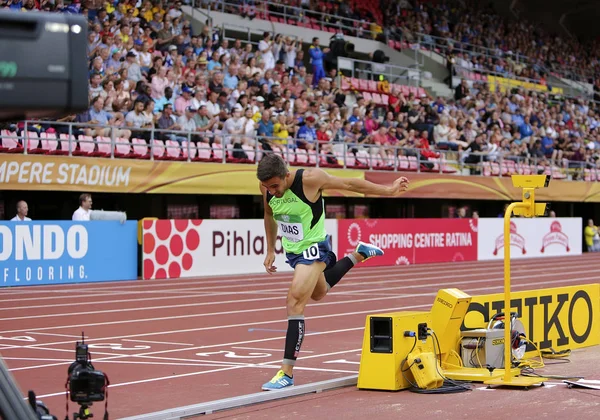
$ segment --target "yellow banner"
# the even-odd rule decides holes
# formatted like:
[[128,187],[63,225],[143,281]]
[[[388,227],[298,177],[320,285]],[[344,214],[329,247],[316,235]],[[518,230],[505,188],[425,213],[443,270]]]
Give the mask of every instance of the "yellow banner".
[[[488,76],[488,84],[490,92],[495,92],[497,84],[500,88],[500,91],[504,93],[514,88],[521,87],[529,91],[535,91],[545,93],[549,92],[548,86],[540,84],[518,80],[494,76]],[[563,88],[552,87],[551,93],[563,95]]]
[[[0,188],[8,190],[58,190],[94,192],[187,194],[259,195],[258,181],[256,177],[256,165],[144,160],[57,156],[0,154]],[[500,200],[521,200],[521,190],[512,186],[510,177],[459,176],[434,173],[429,173],[325,169],[328,173],[339,177],[363,179],[388,186],[402,174],[411,180],[410,189],[403,194],[402,198],[432,198]],[[538,191],[535,196],[539,201],[600,202],[600,182],[579,182],[552,180],[549,187]],[[348,196],[361,197],[364,195],[345,191],[328,191],[327,196]]]
[[[211,194],[259,195],[259,183],[256,177],[256,165],[165,161],[149,161],[139,160],[33,155],[0,154],[0,188],[11,190],[60,190],[94,192],[193,194]],[[330,174],[342,177],[364,178],[364,171],[327,170]],[[329,196],[363,196],[343,191],[330,191]]]
[[[540,350],[552,348],[558,350],[582,348],[600,344],[600,284],[585,285],[517,292],[511,293],[511,312],[517,312],[525,328],[527,338],[536,344]],[[464,329],[485,328],[491,316],[499,312],[504,312],[504,294],[493,294],[473,297],[464,321]]]

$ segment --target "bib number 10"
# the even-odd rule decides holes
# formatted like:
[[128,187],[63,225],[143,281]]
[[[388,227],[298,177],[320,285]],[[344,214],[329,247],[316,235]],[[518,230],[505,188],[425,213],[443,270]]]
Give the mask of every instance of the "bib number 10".
[[303,252],[303,257],[308,260],[315,260],[319,258],[320,256],[320,252],[318,246],[318,244],[314,244],[304,251]]

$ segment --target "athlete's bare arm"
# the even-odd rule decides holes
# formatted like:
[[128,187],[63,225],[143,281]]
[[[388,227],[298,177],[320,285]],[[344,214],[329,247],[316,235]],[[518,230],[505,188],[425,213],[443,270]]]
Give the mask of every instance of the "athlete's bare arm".
[[395,180],[392,185],[382,185],[373,183],[362,179],[352,178],[343,178],[332,176],[320,169],[314,168],[315,169],[306,170],[303,177],[303,183],[311,189],[309,190],[317,192],[330,189],[341,190],[345,190],[357,193],[373,195],[388,196],[397,196],[408,189],[409,180],[404,177],[400,177]]
[[260,189],[263,196],[264,210],[264,222],[267,245],[267,250],[264,265],[267,272],[271,274],[277,271],[277,267],[273,266],[275,259],[275,244],[277,237],[278,227],[273,217],[272,210],[266,199],[266,189],[260,184]]

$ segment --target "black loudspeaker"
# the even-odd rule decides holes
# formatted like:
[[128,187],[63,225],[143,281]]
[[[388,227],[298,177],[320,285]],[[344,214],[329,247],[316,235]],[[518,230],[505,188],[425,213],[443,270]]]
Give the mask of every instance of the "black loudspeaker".
[[87,21],[83,16],[43,12],[29,13],[18,13],[0,10],[0,121],[12,121],[27,119],[61,116],[82,111],[88,108]]

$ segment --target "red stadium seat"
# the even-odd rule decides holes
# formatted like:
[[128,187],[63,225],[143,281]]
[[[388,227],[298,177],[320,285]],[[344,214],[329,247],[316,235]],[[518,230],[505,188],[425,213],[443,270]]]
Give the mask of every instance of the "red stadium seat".
[[151,141],[152,147],[152,154],[155,160],[169,160],[169,157],[166,155],[164,142],[161,140],[155,139]]
[[109,137],[97,137],[97,151],[92,155],[94,156],[105,157],[111,157],[112,151],[112,139]]
[[126,157],[130,155],[131,151],[131,144],[128,139],[124,138],[117,138],[115,141],[115,149],[114,156],[117,157]]
[[37,132],[33,131],[23,132],[24,140],[23,139],[25,145],[26,143],[27,153],[32,154],[44,154],[47,152],[41,146],[41,142]]
[[80,135],[77,142],[78,149],[71,153],[75,156],[92,156],[95,150],[96,145],[95,145],[93,137],[85,135]]
[[7,153],[19,153],[23,152],[23,148],[16,138],[17,134],[16,132],[12,132],[8,130],[2,130],[0,133],[2,140],[2,146],[0,149],[0,151]]
[[148,145],[145,140],[141,139],[134,138],[132,141],[132,145],[133,151],[130,157],[141,159],[149,159],[150,157]]

